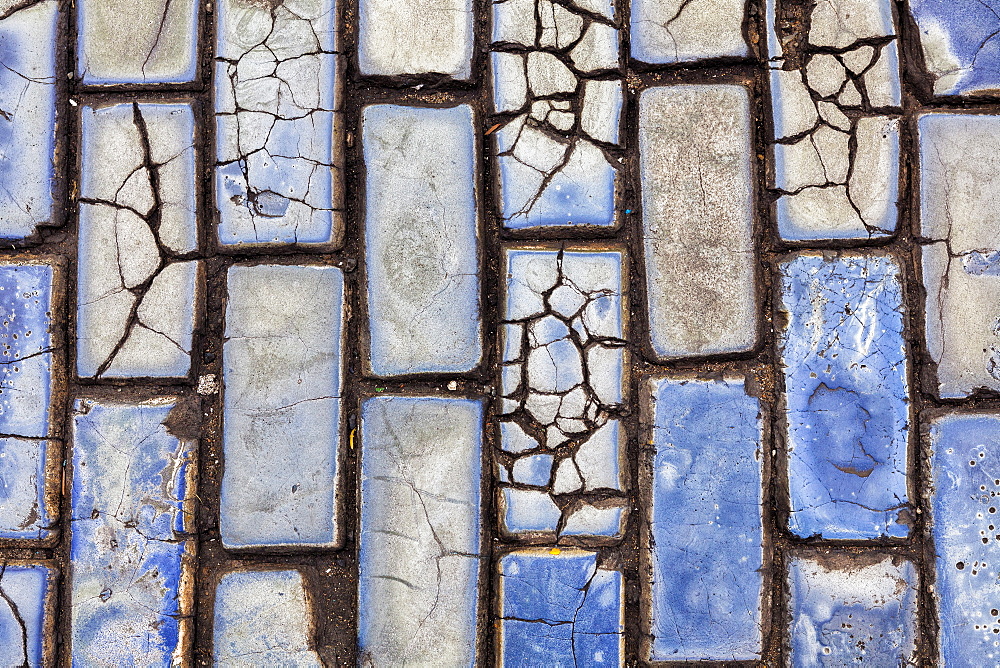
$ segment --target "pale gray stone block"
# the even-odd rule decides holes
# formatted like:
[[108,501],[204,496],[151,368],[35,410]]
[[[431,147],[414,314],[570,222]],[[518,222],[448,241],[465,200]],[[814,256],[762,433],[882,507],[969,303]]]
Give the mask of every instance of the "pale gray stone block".
[[391,76],[433,73],[448,75],[457,79],[468,79],[471,74],[471,60],[474,42],[473,23],[473,4],[471,0],[430,0],[422,3],[400,2],[393,0],[361,0],[359,10],[358,62],[362,74]]

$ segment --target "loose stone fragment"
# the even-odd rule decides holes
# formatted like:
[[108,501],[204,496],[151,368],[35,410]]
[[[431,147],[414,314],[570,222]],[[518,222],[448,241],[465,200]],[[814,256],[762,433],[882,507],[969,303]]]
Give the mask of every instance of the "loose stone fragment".
[[182,410],[172,399],[159,399],[136,404],[103,403],[92,400],[77,400],[73,417],[72,541],[71,546],[72,657],[74,665],[168,665],[181,660],[191,615],[194,542],[184,537],[194,531],[194,509],[196,441],[171,435],[166,425],[173,410]]
[[229,270],[226,333],[223,356],[224,414],[223,444],[225,469],[220,492],[220,533],[227,548],[274,546],[334,546],[337,542],[338,461],[342,375],[343,272],[331,266],[236,265]]
[[55,172],[56,86],[56,56],[60,23],[59,4],[56,0],[45,0],[28,4],[7,2],[0,9],[0,116],[3,120],[0,124],[0,239],[15,239],[27,237],[34,233],[37,226],[52,221]]
[[615,539],[623,533],[626,507],[624,475],[624,430],[614,417],[624,402],[625,385],[624,370],[626,309],[623,297],[623,259],[621,251],[511,248],[506,250],[507,277],[504,332],[501,342],[501,450],[496,456],[501,483],[498,502],[501,530],[509,536],[551,539],[564,532],[573,535],[590,534]]
[[789,564],[788,583],[789,591],[791,666],[895,665],[904,666],[917,665],[915,644],[918,574],[912,562],[878,554],[792,557]]
[[898,55],[891,0],[820,0],[811,11],[808,34],[792,34],[784,43],[798,45],[786,55],[775,27],[780,21],[773,6],[767,9],[775,138],[774,151],[775,165],[776,214],[780,235],[791,242],[827,239],[866,239],[889,235],[896,229],[899,171],[899,118],[889,115],[901,105]]
[[617,156],[622,95],[618,45],[618,26],[610,2],[560,3],[549,0],[494,0],[493,11],[492,77],[495,112],[505,115],[494,135],[499,167],[500,208],[506,228],[577,225],[611,226],[617,223],[614,207],[615,187],[620,161]]
[[55,590],[54,573],[51,568],[38,564],[17,564],[5,563],[0,566],[0,665],[37,667],[54,664],[55,657],[51,655],[54,634],[52,614]]
[[928,352],[937,366],[938,393],[943,398],[964,398],[980,388],[1000,391],[1000,116],[933,113],[919,117],[921,234],[926,243],[920,247],[926,301],[926,332]]
[[81,111],[83,156],[79,216],[78,304],[77,309],[77,373],[83,377],[184,377],[189,372],[200,263],[192,259],[197,255],[194,119],[190,104],[127,103],[104,107],[84,106]]
[[48,489],[47,475],[49,442],[44,439],[52,435],[50,409],[52,386],[53,344],[51,336],[53,268],[47,265],[2,263],[0,267],[0,426],[0,505],[0,538],[44,538],[50,535],[50,527],[57,513],[58,500]]
[[639,104],[639,151],[643,212],[643,225],[651,346],[659,359],[747,351],[754,347],[757,337],[753,232],[753,194],[751,160],[749,95],[744,87],[730,85],[681,85],[647,89],[641,94]]
[[651,567],[649,660],[655,661],[708,660],[754,660],[760,657],[762,637],[763,539],[762,508],[762,420],[760,402],[747,394],[742,377],[711,381],[654,377],[647,381],[646,418],[652,425],[651,444],[654,448],[647,560]]
[[988,414],[949,414],[932,421],[929,432],[931,475],[931,529],[936,553],[934,593],[940,627],[940,665],[995,665],[1000,659],[1000,604],[1000,584],[995,576],[999,557],[1000,529],[997,512],[1000,499],[1000,416]]
[[244,668],[248,666],[285,666],[299,668],[319,668],[324,665],[317,652],[312,649],[313,615],[300,572],[295,570],[270,571],[240,571],[228,573],[223,576],[216,590],[213,628],[214,638],[213,662],[215,666],[227,668]]
[[77,5],[78,40],[77,45],[78,75],[85,84],[109,85],[114,84],[184,83],[195,80],[198,74],[198,23],[199,3],[194,0],[78,0]]
[[414,664],[423,665],[471,666],[475,664],[478,578],[480,563],[480,494],[483,405],[480,401],[422,396],[378,396],[363,401],[361,421],[361,513],[359,567],[359,635],[360,663],[373,666]]
[[917,27],[926,69],[933,79],[933,91],[935,95],[994,95],[1000,92],[1000,44],[996,38],[1000,27],[1000,9],[993,0],[910,0],[909,8]]
[[881,255],[797,253],[781,263],[781,303],[779,317],[788,323],[778,330],[780,361],[784,371],[784,410],[790,495],[789,529],[803,538],[819,534],[828,539],[865,539],[883,536],[907,537],[912,516],[907,495],[906,470],[909,421],[909,395],[900,269],[893,258]]
[[471,61],[475,38],[473,30],[474,5],[471,0],[431,0],[421,3],[401,3],[394,0],[361,0],[359,4],[358,61],[361,74],[386,76],[403,75],[440,74],[467,80],[471,74]]
[[622,666],[624,650],[623,578],[620,572],[598,566],[597,553],[578,549],[564,549],[558,552],[535,548],[508,553],[499,559],[499,666]]
[[215,74],[216,150],[216,202],[219,212],[218,234],[220,243],[240,247],[275,244],[296,244],[307,246],[339,244],[343,231],[343,184],[342,71],[335,0],[290,0],[283,2],[248,0],[221,0],[218,4]]
[[362,124],[366,179],[365,245],[371,371],[380,376],[420,373],[469,371],[478,365],[482,356],[481,337],[479,269],[479,228],[473,112],[467,104],[445,110],[377,104],[364,109]]
[[741,57],[747,55],[747,45],[743,35],[745,0],[636,0],[631,6],[631,49],[634,58],[649,63],[671,63],[721,57]]

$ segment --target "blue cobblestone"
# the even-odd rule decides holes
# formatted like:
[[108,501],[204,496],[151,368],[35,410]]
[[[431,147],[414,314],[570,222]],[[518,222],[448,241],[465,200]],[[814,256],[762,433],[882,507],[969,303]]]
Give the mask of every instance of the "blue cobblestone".
[[1000,4],[995,0],[910,0],[909,7],[918,29],[925,61],[931,74],[935,77],[934,92],[938,95],[971,95],[994,92],[1000,87],[1000,42],[996,38],[1000,25]]
[[781,310],[788,323],[779,332],[779,347],[784,373],[785,428],[787,432],[788,471],[791,500],[789,527],[796,535],[843,539],[876,538],[883,535],[905,538],[909,531],[909,508],[906,474],[908,432],[910,421],[909,395],[900,270],[890,256],[842,254],[828,256],[806,253],[793,256],[781,264]]
[[53,657],[45,655],[45,646],[53,643],[45,641],[52,636],[51,599],[55,593],[53,570],[46,566],[31,564],[7,564],[0,567],[0,624],[0,666],[28,666],[36,668],[52,664]]

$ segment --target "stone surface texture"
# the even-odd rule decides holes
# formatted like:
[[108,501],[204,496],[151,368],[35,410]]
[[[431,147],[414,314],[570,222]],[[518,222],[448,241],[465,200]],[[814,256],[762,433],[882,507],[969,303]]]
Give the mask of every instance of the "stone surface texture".
[[913,517],[908,498],[906,469],[910,420],[907,349],[903,336],[904,314],[900,269],[893,257],[881,255],[797,253],[781,263],[780,318],[788,323],[778,331],[780,363],[784,369],[784,419],[790,501],[789,529],[802,538],[817,535],[834,539],[864,539],[882,536],[907,537]]
[[480,401],[430,396],[376,396],[364,401],[361,416],[361,512],[359,562],[359,639],[360,663],[367,665],[425,665],[476,666],[476,638],[480,545],[481,466],[484,407]]
[[470,78],[474,43],[474,6],[472,0],[428,0],[418,3],[400,3],[393,0],[361,0],[358,11],[359,17],[358,62],[361,74],[388,76],[436,74],[462,79]]
[[51,664],[53,657],[46,650],[46,645],[51,646],[52,628],[51,601],[55,596],[54,574],[51,568],[40,564],[6,564],[0,565],[0,664],[7,666],[29,666],[33,668]]
[[631,4],[631,49],[633,58],[649,63],[675,63],[710,58],[729,58],[746,56],[748,51],[743,32],[743,25],[746,6],[745,0],[637,0]]
[[473,112],[467,105],[443,109],[433,109],[375,104],[363,112],[363,140],[366,177],[365,256],[371,371],[378,376],[469,371],[478,365],[482,356],[478,251],[480,246]]
[[653,447],[649,518],[650,532],[646,556],[652,574],[648,600],[643,603],[649,610],[649,659],[655,661],[707,660],[754,660],[760,658],[762,641],[763,547],[762,503],[763,419],[759,400],[747,394],[744,378],[733,377],[710,381],[654,377],[648,380],[644,390],[645,418],[652,425],[651,443]]
[[339,268],[325,266],[237,265],[229,269],[225,348],[223,352],[225,469],[220,494],[220,532],[225,546],[235,548],[267,546],[331,546],[337,543],[338,462],[342,381],[343,274]]
[[84,377],[186,377],[189,370],[199,280],[198,243],[195,185],[194,115],[189,104],[125,103],[102,107],[86,106],[81,109],[83,155],[79,214],[77,330],[77,373]]
[[639,154],[642,189],[643,242],[650,341],[654,354],[661,359],[746,351],[753,348],[757,339],[755,267],[749,92],[743,87],[727,85],[685,85],[649,88],[641,94],[639,105]]
[[183,409],[172,399],[155,399],[137,405],[79,399],[74,406],[73,429],[72,537],[71,626],[73,666],[172,665],[183,658],[193,602],[193,562],[195,542],[186,539],[194,528],[196,442],[170,434],[171,412]]
[[921,116],[918,122],[921,173],[920,194],[923,281],[926,291],[926,341],[929,354],[937,366],[938,393],[943,398],[961,398],[969,395],[979,388],[1000,391],[1000,116],[934,113]]
[[1000,90],[1000,41],[997,37],[1000,26],[1000,5],[994,0],[910,0],[909,9],[917,27],[925,66],[933,81],[933,92],[937,95],[996,95]]
[[282,2],[247,0],[221,0],[217,6],[215,75],[216,153],[215,190],[219,215],[218,236],[220,243],[237,248],[297,244],[305,247],[339,245],[343,232],[343,184],[342,69],[336,0],[289,0]]

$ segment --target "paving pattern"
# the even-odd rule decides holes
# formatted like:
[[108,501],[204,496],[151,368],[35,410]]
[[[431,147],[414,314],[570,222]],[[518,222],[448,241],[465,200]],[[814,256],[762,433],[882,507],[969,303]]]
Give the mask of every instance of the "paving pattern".
[[0,0],[0,666],[680,666],[1000,666],[1000,0],[76,0]]

